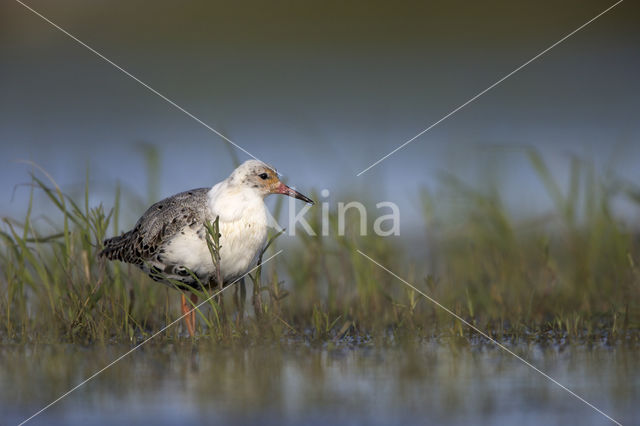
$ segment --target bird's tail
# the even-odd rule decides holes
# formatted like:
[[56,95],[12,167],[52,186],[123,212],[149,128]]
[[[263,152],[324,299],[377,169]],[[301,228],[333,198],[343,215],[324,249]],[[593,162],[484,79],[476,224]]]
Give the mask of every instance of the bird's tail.
[[131,237],[131,230],[119,236],[107,239],[103,243],[104,249],[98,253],[98,257],[105,257],[110,260],[124,260],[124,255],[126,250],[129,245],[130,235]]

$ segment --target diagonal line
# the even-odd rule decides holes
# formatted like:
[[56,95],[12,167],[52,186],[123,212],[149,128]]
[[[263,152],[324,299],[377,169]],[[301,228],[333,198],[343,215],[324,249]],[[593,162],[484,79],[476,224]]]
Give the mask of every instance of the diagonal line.
[[363,256],[394,277],[399,280],[412,289],[417,292],[436,305],[481,335],[489,340],[500,348],[516,358],[540,374],[544,377],[560,387],[614,423],[621,426],[623,425],[592,404],[550,376],[491,337],[486,333],[464,319],[405,280],[358,249],[356,251]]
[[155,333],[151,336],[125,353],[72,388],[50,403],[39,410],[28,418],[21,422],[18,426],[22,426],[82,386],[99,375],[112,366],[151,340],[206,303],[210,300],[229,288],[234,284],[239,281],[259,267],[265,264],[283,252],[282,248],[273,255],[253,268],[237,279],[232,282],[222,289],[215,293],[205,300]]
[[254,159],[259,160],[259,159],[242,147],[200,119],[190,112],[137,77],[76,37],[43,15],[26,4],[19,0],[14,0],[18,3],[60,31],[102,59],[135,81],[153,93],[209,130],[224,140]]
[[359,176],[371,169],[421,136],[480,97],[539,58],[572,36],[605,14],[624,1],[620,0],[615,3],[585,23],[571,32],[524,63],[512,71],[453,110],[396,148],[358,173],[356,176]]

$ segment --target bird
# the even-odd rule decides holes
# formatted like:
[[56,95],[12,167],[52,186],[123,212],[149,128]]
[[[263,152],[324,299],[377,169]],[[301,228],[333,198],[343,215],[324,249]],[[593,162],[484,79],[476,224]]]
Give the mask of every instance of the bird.
[[[313,200],[284,184],[275,168],[261,161],[252,159],[241,164],[224,180],[209,188],[199,188],[181,192],[157,202],[147,209],[132,229],[119,235],[105,240],[98,256],[131,264],[140,268],[154,280],[182,291],[181,307],[189,335],[195,336],[195,312],[186,304],[185,291],[189,293],[191,288],[201,291],[204,286],[212,288],[225,286],[242,277],[255,266],[267,242],[267,208],[264,202],[265,197],[271,194],[283,194],[313,204]],[[214,263],[211,252],[207,244],[207,225],[218,218],[219,244],[219,271]],[[192,292],[190,298],[194,306],[199,299]]]

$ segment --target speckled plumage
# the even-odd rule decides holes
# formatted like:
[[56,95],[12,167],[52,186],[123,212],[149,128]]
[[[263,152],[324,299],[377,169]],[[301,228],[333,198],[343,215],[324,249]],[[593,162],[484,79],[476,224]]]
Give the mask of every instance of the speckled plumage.
[[234,170],[229,177],[211,188],[201,188],[177,194],[152,205],[140,218],[133,229],[117,237],[106,239],[100,256],[133,264],[139,267],[155,280],[173,286],[180,282],[197,289],[200,283],[209,286],[219,285],[214,279],[217,275],[206,242],[205,221],[212,221],[219,216],[220,248],[220,271],[223,284],[229,283],[245,274],[257,261],[266,243],[267,235],[267,212],[263,197],[273,193],[284,194],[313,203],[309,199],[281,183],[274,169],[257,160],[249,160]]
[[[163,275],[173,280],[186,283],[191,286],[196,286],[197,282],[181,264],[167,262],[165,254],[166,246],[175,235],[186,230],[191,230],[204,237],[204,222],[213,220],[207,208],[207,194],[210,188],[199,188],[193,190],[182,192],[160,201],[149,207],[137,222],[133,229],[118,236],[105,240],[104,247],[100,255],[112,260],[117,260],[136,265],[148,273],[151,278],[158,281],[162,281]],[[201,280],[208,278],[203,276]]]

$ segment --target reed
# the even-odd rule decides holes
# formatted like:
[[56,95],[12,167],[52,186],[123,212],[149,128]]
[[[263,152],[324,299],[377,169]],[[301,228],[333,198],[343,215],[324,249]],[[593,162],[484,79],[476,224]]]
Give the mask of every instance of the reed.
[[[427,234],[413,242],[428,250],[417,260],[408,256],[402,242],[373,236],[358,237],[359,222],[347,215],[346,236],[312,237],[300,232],[294,241],[286,241],[274,232],[266,254],[284,247],[285,253],[215,299],[210,291],[198,294],[209,305],[199,310],[199,339],[228,342],[302,340],[312,342],[363,342],[447,337],[475,339],[478,335],[356,252],[358,248],[464,318],[502,341],[522,339],[541,342],[572,338],[578,341],[638,342],[640,335],[640,241],[636,230],[614,214],[613,203],[617,197],[640,205],[640,188],[629,182],[597,175],[591,163],[574,158],[570,165],[570,181],[565,190],[550,172],[543,158],[532,149],[527,155],[556,208],[545,217],[518,219],[506,211],[498,188],[476,188],[451,175],[442,176],[436,195],[425,188],[419,193]],[[135,342],[147,337],[178,317],[177,292],[153,282],[135,267],[99,260],[96,255],[105,236],[121,229],[121,190],[116,186],[113,208],[89,205],[89,175],[82,195],[70,197],[43,171],[33,167],[29,202],[24,218],[2,218],[0,254],[0,342]],[[51,205],[50,217],[57,217],[46,229],[33,223],[35,197],[44,197]],[[173,340],[185,337],[177,324],[157,338]],[[322,219],[318,208],[309,217],[311,226],[320,230]],[[337,228],[337,212],[329,212],[330,227]],[[279,200],[274,213],[278,218],[284,205]],[[449,203],[447,199],[464,199],[466,203]],[[216,239],[210,240],[215,255]]]

